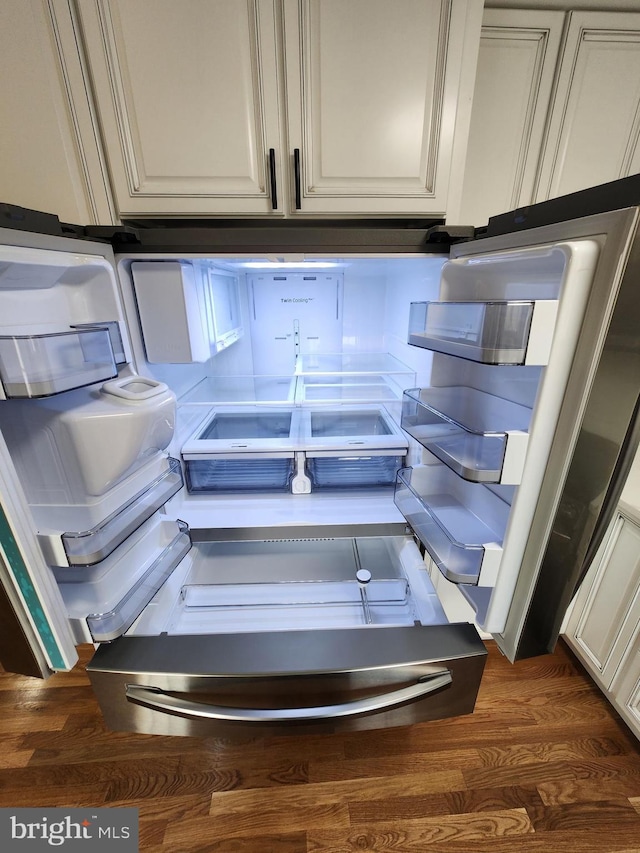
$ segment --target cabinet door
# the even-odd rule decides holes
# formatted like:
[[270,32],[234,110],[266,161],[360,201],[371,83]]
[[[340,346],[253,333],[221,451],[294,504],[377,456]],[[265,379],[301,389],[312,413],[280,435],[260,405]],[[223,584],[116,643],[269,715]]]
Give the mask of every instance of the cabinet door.
[[637,173],[640,166],[640,14],[574,12],[571,16],[563,51],[557,85],[542,162],[536,202]]
[[3,128],[0,138],[0,201],[55,214],[63,221],[108,224],[113,219],[96,143],[84,147],[81,143],[81,135],[89,114],[86,93],[81,89],[74,101],[70,89],[80,73],[78,56],[63,57],[59,45],[70,27],[69,12],[56,3],[43,0],[3,0],[0,33],[0,72],[3,84],[0,90],[0,112]]
[[464,179],[460,222],[482,225],[491,216],[532,203],[545,123],[549,106],[565,16],[563,12],[536,10],[487,9],[484,13]]
[[612,696],[615,706],[640,739],[640,632],[637,631],[626,657],[621,666],[619,675],[612,687]]
[[609,688],[634,633],[637,629],[640,597],[640,528],[622,514],[618,514],[601,546],[587,581],[582,587],[576,599],[568,627],[567,639],[605,689]]
[[269,150],[273,149],[276,175],[280,172],[279,112],[274,0],[219,0],[203,3],[196,0],[78,0],[87,61],[90,68],[105,146],[120,215],[153,214],[266,214],[278,209],[271,192]]
[[[293,181],[294,209],[301,213],[369,214],[374,213],[417,213],[442,215],[458,202],[464,158],[483,4],[456,0],[285,0],[285,61],[289,155]],[[294,175],[299,157],[299,181]]]

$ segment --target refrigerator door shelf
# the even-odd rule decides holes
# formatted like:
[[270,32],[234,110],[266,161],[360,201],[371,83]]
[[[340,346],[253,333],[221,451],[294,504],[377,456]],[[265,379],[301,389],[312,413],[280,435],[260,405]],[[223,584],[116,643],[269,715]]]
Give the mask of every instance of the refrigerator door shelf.
[[439,463],[404,469],[398,472],[394,501],[445,577],[453,583],[492,586],[496,581],[502,556],[502,542],[509,508],[507,504],[481,484],[466,483]]
[[469,387],[456,386],[410,389],[404,392],[401,425],[408,434],[464,479],[474,482],[514,484],[520,484],[528,442],[528,430],[532,409]]
[[94,384],[117,376],[117,369],[108,329],[94,327],[87,329],[53,332],[46,334],[0,336],[0,378],[6,398],[35,398],[51,396],[66,391]]
[[[81,574],[77,570],[53,568],[78,642],[108,642],[124,634],[192,547],[188,528],[183,522],[152,518],[107,559]],[[128,591],[122,596],[123,588]]]
[[383,728],[472,713],[487,652],[472,624],[400,627],[239,633],[197,636],[124,637],[109,646],[101,645],[87,669],[108,728],[116,730],[161,734],[238,738],[265,735],[325,733]]
[[[61,539],[66,557],[66,564],[71,567],[84,567],[93,565],[105,559],[136,530],[182,488],[183,480],[179,460],[168,458],[168,469],[114,513],[92,529],[80,532],[66,532],[62,534]],[[43,537],[39,535],[41,543]]]
[[499,365],[531,365],[542,366],[548,364],[558,307],[557,300],[539,300],[535,301],[465,302],[411,302],[408,344],[486,364]]

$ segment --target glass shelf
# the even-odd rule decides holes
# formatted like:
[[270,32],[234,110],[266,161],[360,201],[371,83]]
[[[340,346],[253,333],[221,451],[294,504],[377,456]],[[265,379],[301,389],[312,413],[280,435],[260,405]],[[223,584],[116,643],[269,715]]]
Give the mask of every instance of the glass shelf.
[[118,375],[109,333],[106,328],[94,328],[34,335],[0,337],[0,378],[7,398],[34,398],[48,396],[110,379]]
[[542,301],[451,302],[429,302],[411,303],[408,342],[416,346],[482,363],[500,365],[547,364],[558,302],[552,300]]
[[207,377],[179,399],[179,404],[212,405],[291,405],[295,402],[296,384],[295,376],[241,376]]
[[502,554],[502,542],[509,506],[482,485],[468,483],[458,478],[443,465],[435,464],[403,469],[398,472],[394,501],[445,577],[452,582],[464,584],[478,584],[482,574],[484,579],[495,580]]
[[133,497],[122,507],[92,529],[81,532],[67,532],[62,534],[62,543],[70,567],[84,567],[93,565],[105,559],[123,542],[161,507],[183,486],[183,481],[180,464],[176,459],[168,458],[168,470]]
[[529,408],[466,386],[440,387],[404,391],[401,425],[405,431],[461,477],[472,482],[518,484],[521,478],[528,441],[528,430],[531,414]]
[[399,374],[413,375],[413,370],[388,353],[342,353],[338,354],[325,354],[303,355],[298,357],[296,368],[296,375],[303,376],[334,375],[357,375],[361,376],[383,374],[388,375]]

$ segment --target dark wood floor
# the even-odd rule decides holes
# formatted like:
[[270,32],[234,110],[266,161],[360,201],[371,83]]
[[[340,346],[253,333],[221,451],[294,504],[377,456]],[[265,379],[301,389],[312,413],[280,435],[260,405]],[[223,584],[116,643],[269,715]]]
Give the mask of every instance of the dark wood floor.
[[233,745],[219,740],[125,735],[106,732],[81,665],[46,682],[0,674],[0,806],[137,806],[140,812],[141,850],[168,853],[333,853],[372,851],[455,853],[640,853],[640,746],[563,645],[553,655],[511,665],[492,646],[476,710],[472,716],[394,730],[321,737],[295,736]]

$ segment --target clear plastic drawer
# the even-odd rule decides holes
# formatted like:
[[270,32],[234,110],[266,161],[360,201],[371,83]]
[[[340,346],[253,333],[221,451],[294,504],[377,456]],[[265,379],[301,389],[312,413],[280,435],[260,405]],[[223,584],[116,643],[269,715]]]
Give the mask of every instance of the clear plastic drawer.
[[293,453],[257,458],[248,458],[258,454],[236,454],[230,458],[210,458],[197,460],[189,459],[185,461],[187,488],[190,493],[238,492],[260,491],[271,492],[288,492],[294,466]]
[[411,304],[408,342],[413,345],[487,364],[520,365],[524,364],[545,365],[548,360],[558,303],[553,300],[536,301],[456,302],[423,302]]
[[404,463],[405,456],[376,453],[356,455],[309,452],[306,458],[307,473],[312,481],[312,490],[333,489],[350,489],[384,487],[393,487],[397,473]]
[[516,485],[520,482],[526,453],[531,409],[470,387],[454,386],[419,389],[410,389],[404,392],[401,425],[408,434],[460,476],[473,482],[500,483]]
[[0,336],[0,375],[6,396],[10,398],[29,397],[43,397],[110,379],[118,374],[108,329],[92,328],[28,336]]

